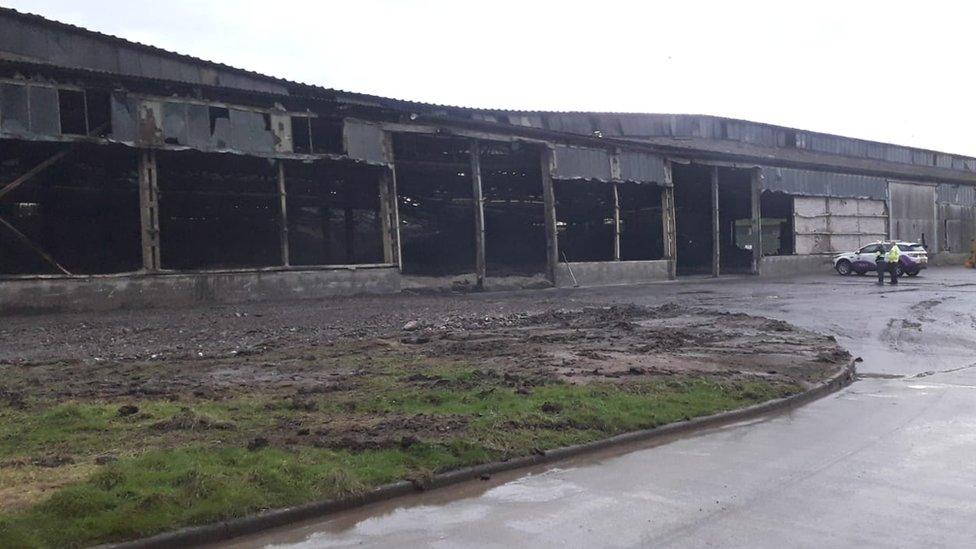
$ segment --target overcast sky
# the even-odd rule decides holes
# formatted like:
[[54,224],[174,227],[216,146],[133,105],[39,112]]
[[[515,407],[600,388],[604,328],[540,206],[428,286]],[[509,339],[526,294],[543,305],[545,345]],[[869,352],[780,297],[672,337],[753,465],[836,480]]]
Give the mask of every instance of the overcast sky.
[[443,104],[537,110],[570,110],[715,114],[976,156],[976,77],[976,2],[785,1],[573,1],[493,0],[489,1],[359,0],[337,1],[175,0],[0,0],[0,4],[163,48],[285,78],[340,89]]

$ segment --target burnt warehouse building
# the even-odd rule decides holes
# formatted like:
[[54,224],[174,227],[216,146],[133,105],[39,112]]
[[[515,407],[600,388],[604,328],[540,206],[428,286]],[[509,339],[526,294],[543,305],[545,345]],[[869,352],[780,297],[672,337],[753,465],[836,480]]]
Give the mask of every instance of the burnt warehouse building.
[[924,242],[937,260],[965,252],[976,231],[976,158],[711,116],[486,110],[415,103],[301,84],[175,53],[3,8],[0,12],[0,311],[107,308],[311,297],[370,292],[396,292],[409,286],[548,286],[635,283],[693,275],[755,274],[772,275],[826,269],[830,255],[888,237]]

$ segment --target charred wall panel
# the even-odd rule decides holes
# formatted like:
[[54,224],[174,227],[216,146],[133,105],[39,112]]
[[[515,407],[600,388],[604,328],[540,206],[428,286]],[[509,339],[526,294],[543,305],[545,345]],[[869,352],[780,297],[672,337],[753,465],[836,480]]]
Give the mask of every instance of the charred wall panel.
[[0,84],[0,128],[4,133],[17,134],[25,134],[29,132],[30,126],[28,91],[26,86],[7,84]]
[[346,120],[343,127],[345,150],[349,157],[371,163],[381,164],[388,162],[384,133],[381,127],[373,124],[369,124],[354,120]]
[[666,177],[665,172],[665,166],[663,158],[658,156],[639,152],[623,151],[619,155],[620,179],[624,181],[641,182],[652,182],[664,186]]
[[564,146],[556,146],[554,150],[554,164],[553,177],[557,179],[581,179],[607,181],[611,180],[610,163],[610,155],[606,150]]

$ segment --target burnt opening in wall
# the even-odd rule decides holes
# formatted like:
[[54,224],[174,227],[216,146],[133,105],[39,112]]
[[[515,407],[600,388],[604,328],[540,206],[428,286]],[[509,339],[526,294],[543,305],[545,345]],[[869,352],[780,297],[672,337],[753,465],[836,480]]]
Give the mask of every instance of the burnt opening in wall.
[[312,152],[312,144],[310,130],[309,118],[302,116],[293,116],[291,119],[291,133],[293,152],[303,154],[308,154]]
[[380,216],[379,186],[382,170],[361,165],[325,160],[313,162],[286,162],[285,175],[288,209],[290,261],[294,265],[376,264],[383,262],[383,239]]
[[397,134],[393,140],[396,162],[397,190],[403,263],[402,270],[407,274],[438,276],[472,273],[475,267],[475,227],[469,145],[468,140]]
[[752,201],[751,196],[752,170],[720,167],[718,171],[719,177],[719,228],[721,273],[749,273],[751,269],[755,239],[752,229]]
[[281,264],[280,229],[280,204],[277,189],[277,171],[273,160],[245,156],[225,154],[207,154],[194,151],[158,151],[157,156],[157,173],[159,192],[160,252],[163,269],[204,269],[277,266]]
[[657,185],[642,183],[618,183],[618,192],[621,223],[620,246],[620,259],[625,261],[632,260],[655,260],[662,259],[664,254],[661,188]]
[[341,120],[320,117],[308,118],[309,128],[311,136],[311,147],[315,153],[343,154],[343,128]]
[[539,150],[520,143],[494,143],[482,141],[479,146],[485,221],[486,268],[488,276],[496,277],[517,275],[524,276],[544,273],[546,264],[545,215],[542,191],[542,176]]
[[[138,271],[141,267],[141,235],[138,192],[137,151],[123,146],[76,143],[68,155],[32,177],[0,200],[0,216],[10,227],[0,222],[0,275],[61,274],[57,267],[45,259],[45,255],[73,274],[99,274]],[[0,140],[3,157],[0,163],[0,182],[12,181],[64,149],[65,144]]]
[[87,121],[85,93],[81,91],[62,89],[58,89],[58,99],[60,118],[61,133],[68,135],[87,135],[88,131]]
[[229,109],[224,107],[211,106],[208,108],[209,114],[210,130],[211,136],[215,133],[218,122],[221,118],[229,122],[230,115]]
[[784,193],[769,191],[764,191],[761,196],[762,228],[762,239],[763,255],[791,255],[795,253],[794,234],[794,203],[793,196]]
[[712,269],[713,251],[712,205],[711,192],[711,167],[696,165],[685,165],[674,163],[672,169],[674,188],[675,230],[677,261],[677,271],[678,275],[703,274],[710,273]]
[[558,246],[561,262],[613,261],[614,223],[614,212],[612,190],[612,184],[602,182],[578,180],[560,180],[554,182],[555,207],[557,222]]

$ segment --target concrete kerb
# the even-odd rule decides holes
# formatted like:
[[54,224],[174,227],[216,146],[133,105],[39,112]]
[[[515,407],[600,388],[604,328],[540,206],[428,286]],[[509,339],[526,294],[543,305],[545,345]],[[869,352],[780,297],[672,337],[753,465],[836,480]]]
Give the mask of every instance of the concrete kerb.
[[173,548],[215,543],[277,527],[323,516],[425,490],[443,487],[497,473],[550,463],[613,447],[699,431],[790,410],[839,390],[853,382],[855,375],[855,359],[825,381],[801,393],[739,409],[670,424],[655,428],[631,432],[588,443],[549,450],[540,454],[474,466],[435,475],[422,487],[408,481],[400,481],[378,487],[364,494],[347,498],[314,502],[298,506],[268,511],[257,515],[186,528],[124,543],[101,545],[102,549],[138,549]]

